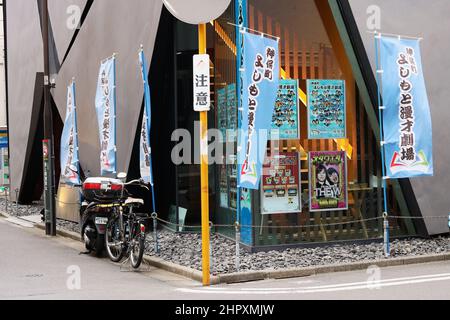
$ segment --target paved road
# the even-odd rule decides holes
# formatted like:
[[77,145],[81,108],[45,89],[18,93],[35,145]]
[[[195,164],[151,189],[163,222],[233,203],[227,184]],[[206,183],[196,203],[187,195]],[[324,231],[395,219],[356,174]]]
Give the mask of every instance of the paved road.
[[83,249],[81,243],[61,237],[54,239],[45,237],[42,231],[34,228],[30,225],[0,218],[0,299],[135,299],[170,300],[174,299],[205,300],[217,299],[240,300],[293,299],[297,300],[316,299],[450,299],[450,262],[433,263],[320,275],[302,278],[278,280],[269,280],[242,284],[214,286],[209,288],[203,288],[199,283],[161,270],[146,266],[144,272],[132,272],[126,267],[121,271],[120,265],[111,263],[108,259],[99,259],[92,256],[78,255]]

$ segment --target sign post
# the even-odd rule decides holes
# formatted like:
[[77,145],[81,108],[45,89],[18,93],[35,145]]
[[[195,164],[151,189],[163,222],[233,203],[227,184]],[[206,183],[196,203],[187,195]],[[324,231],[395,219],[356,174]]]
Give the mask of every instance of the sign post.
[[210,90],[209,57],[206,53],[206,24],[199,24],[199,55],[194,56],[194,110],[200,112],[200,129],[201,171],[201,213],[202,235],[202,254],[203,286],[210,286],[210,253],[209,214],[209,192],[208,169],[208,134],[207,136],[208,123],[207,114],[210,107]]
[[186,23],[198,25],[199,41],[199,55],[194,57],[194,110],[200,112],[200,137],[201,159],[201,198],[202,212],[201,216],[202,224],[202,256],[203,286],[210,286],[210,272],[209,249],[210,244],[209,223],[209,192],[208,169],[208,158],[207,113],[210,108],[210,79],[209,56],[206,55],[206,23],[218,18],[229,6],[231,0],[163,0],[166,7],[176,18]]

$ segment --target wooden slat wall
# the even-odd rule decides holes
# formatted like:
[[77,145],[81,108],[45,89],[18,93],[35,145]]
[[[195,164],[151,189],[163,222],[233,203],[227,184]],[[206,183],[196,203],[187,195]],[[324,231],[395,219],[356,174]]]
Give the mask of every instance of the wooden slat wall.
[[[371,176],[376,176],[380,182],[381,176],[379,158],[373,151],[376,142],[371,131],[366,129],[368,122],[364,107],[360,100],[356,101],[357,90],[353,76],[352,69],[329,11],[324,4],[317,0],[316,4],[332,45],[332,49],[326,44],[309,44],[294,30],[289,29],[274,18],[249,5],[249,28],[280,37],[280,68],[284,69],[287,78],[300,79],[300,86],[305,92],[307,79],[334,79],[341,74],[346,82],[347,116],[347,136],[353,148],[352,158],[348,160],[348,178],[349,182],[368,184]],[[262,218],[265,225],[273,226],[276,228],[262,228],[257,237],[259,244],[280,244],[303,241],[313,241],[336,240],[347,238],[363,237],[363,231],[360,225],[350,225],[330,226],[326,230],[318,227],[310,228],[309,224],[333,223],[351,221],[360,218],[355,216],[357,211],[352,210],[310,214],[305,207],[304,212],[288,219],[289,215],[270,215]],[[298,151],[339,150],[334,140],[307,140],[307,108],[300,102],[301,141],[281,141],[279,148],[284,151]],[[365,197],[361,206],[363,216],[375,217],[382,208],[381,188],[377,188],[374,192],[369,192]],[[302,158],[301,190],[308,189],[307,164],[307,158]],[[354,204],[358,197],[365,194],[359,191],[349,195],[350,205]],[[296,220],[300,227],[296,229],[279,228],[275,226],[292,224]],[[378,228],[379,222],[373,222],[368,225],[368,231]],[[397,210],[395,202],[392,206]]]

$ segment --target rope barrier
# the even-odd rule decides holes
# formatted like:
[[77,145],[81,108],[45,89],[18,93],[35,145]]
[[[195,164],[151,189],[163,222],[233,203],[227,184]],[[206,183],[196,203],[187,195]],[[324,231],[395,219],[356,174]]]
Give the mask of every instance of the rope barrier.
[[[266,225],[240,225],[240,228],[266,228],[270,229],[283,228],[292,228],[296,229],[301,228],[309,228],[320,227],[337,226],[346,225],[379,220],[383,220],[385,217],[376,217],[370,218],[336,223],[320,224],[298,225],[291,225],[287,226],[283,225],[272,226]],[[415,217],[395,216],[388,216],[388,219],[412,219],[417,220],[424,219],[422,220],[433,219],[442,219],[448,220],[448,217],[444,216]],[[175,227],[194,228],[202,228],[198,225],[184,225],[178,224],[162,219],[158,217],[157,219],[163,224],[171,225]],[[231,228],[235,228],[236,224],[231,225],[223,224],[214,224],[214,227]]]

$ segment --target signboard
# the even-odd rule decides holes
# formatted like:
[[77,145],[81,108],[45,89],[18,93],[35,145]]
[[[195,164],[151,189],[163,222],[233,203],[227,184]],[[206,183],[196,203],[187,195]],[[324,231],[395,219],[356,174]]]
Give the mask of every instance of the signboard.
[[182,21],[186,23],[193,24],[198,24],[207,23],[218,18],[228,7],[231,1],[232,0],[188,0],[190,1],[182,0],[163,0],[166,7],[175,17]]
[[7,130],[0,130],[0,149],[7,148],[8,148],[8,134]]
[[345,81],[341,80],[307,80],[308,111],[308,139],[342,139],[346,138],[346,110],[345,87]]
[[98,123],[101,150],[100,155],[101,171],[101,175],[116,174],[116,89],[116,74],[115,70],[116,66],[116,60],[114,56],[102,62],[99,72],[95,103]]
[[388,178],[408,178],[433,175],[432,138],[432,126],[429,106],[423,73],[419,41],[414,39],[401,39],[389,37],[380,37],[382,78],[382,94],[385,107],[383,111],[384,145],[387,173]]
[[[64,126],[61,138],[60,151],[61,181],[66,184],[75,185],[80,184],[79,169],[79,161],[78,138],[76,105],[75,84],[73,81],[67,88],[67,106]],[[76,167],[78,172],[71,171],[71,166]]]
[[227,167],[226,163],[224,163],[220,165],[220,173],[219,171],[220,177],[219,181],[220,193],[220,207],[224,208],[228,208],[229,207],[228,198],[228,176]]
[[229,208],[236,209],[237,209],[237,160],[236,156],[230,155],[230,165],[227,166],[228,175],[229,183]]
[[199,112],[209,111],[211,103],[210,98],[210,59],[208,54],[203,54],[199,55],[194,55],[193,60],[193,74],[194,102],[194,111]]
[[342,151],[319,151],[309,153],[309,186],[310,212],[323,211],[348,210],[347,171],[346,154]]
[[299,184],[300,174],[299,170],[300,166],[299,159],[299,154],[296,152],[282,153],[274,157],[267,157],[263,167],[261,206],[261,214],[296,213],[302,212],[301,195]]
[[268,136],[269,131],[279,84],[279,75],[280,71],[279,62],[279,42],[276,40],[245,32],[244,35],[244,67],[243,80],[242,84],[244,89],[243,93],[242,118],[241,128],[243,132],[238,147],[239,179],[239,187],[258,190],[259,189],[263,163],[265,158]]
[[226,88],[222,88],[222,89],[217,90],[217,124],[218,128],[221,133],[221,138],[220,142],[224,142],[226,138],[227,134],[227,101]]
[[272,140],[279,140],[300,139],[299,109],[298,84],[298,80],[286,79],[280,80],[279,89],[277,95],[273,117],[271,125],[270,138]]
[[143,49],[139,53],[139,58],[141,74],[143,80],[144,90],[144,110],[142,123],[140,137],[140,171],[142,179],[146,182],[153,186],[154,184],[153,177],[152,158],[150,141],[151,127],[151,99],[150,90],[147,73],[148,72],[147,61],[145,57]]
[[237,142],[237,129],[238,125],[237,120],[237,107],[236,84],[234,83],[227,86],[226,94],[227,96],[227,142]]

